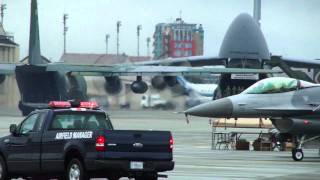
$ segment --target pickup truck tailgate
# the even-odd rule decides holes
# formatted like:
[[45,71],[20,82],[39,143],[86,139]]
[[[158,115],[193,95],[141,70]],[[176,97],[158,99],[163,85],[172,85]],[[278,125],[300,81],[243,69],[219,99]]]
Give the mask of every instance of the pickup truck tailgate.
[[104,130],[105,142],[105,150],[103,153],[104,159],[141,160],[157,160],[161,161],[166,160],[172,160],[172,147],[170,147],[173,142],[171,134],[169,131],[145,131],[123,130]]

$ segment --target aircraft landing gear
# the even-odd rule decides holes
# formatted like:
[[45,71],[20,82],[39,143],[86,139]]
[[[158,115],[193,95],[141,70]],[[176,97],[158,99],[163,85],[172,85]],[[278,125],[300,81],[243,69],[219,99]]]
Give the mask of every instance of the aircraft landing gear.
[[305,137],[305,136],[304,134],[301,138],[297,137],[296,140],[296,148],[292,149],[292,156],[293,160],[297,161],[301,161],[304,157],[304,153],[303,152],[302,147],[304,143]]
[[292,158],[296,161],[301,161],[304,157],[303,150],[302,149],[298,149],[294,148],[293,150],[292,148]]

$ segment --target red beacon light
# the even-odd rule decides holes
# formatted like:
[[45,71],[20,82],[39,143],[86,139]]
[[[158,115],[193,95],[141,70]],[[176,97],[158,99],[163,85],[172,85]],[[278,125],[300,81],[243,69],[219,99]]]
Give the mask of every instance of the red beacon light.
[[80,108],[84,108],[91,109],[98,108],[99,107],[97,102],[92,101],[90,102],[80,102]]
[[71,103],[67,101],[50,101],[49,103],[49,107],[54,108],[70,108],[71,107]]
[[94,109],[99,107],[97,102],[92,102],[94,101],[90,102],[89,101],[87,102],[78,102],[62,101],[53,101],[49,102],[49,107],[54,108],[70,108],[72,107],[77,108],[90,109]]

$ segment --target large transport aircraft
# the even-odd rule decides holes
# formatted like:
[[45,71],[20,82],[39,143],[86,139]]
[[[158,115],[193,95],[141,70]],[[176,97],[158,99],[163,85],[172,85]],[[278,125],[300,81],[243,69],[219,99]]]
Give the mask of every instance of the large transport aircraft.
[[271,73],[276,71],[257,69],[224,68],[202,67],[188,67],[162,66],[131,64],[119,64],[110,66],[104,65],[89,65],[58,63],[52,63],[41,55],[40,48],[39,26],[38,17],[37,0],[31,0],[30,36],[29,43],[29,54],[27,64],[0,64],[0,75],[3,83],[6,75],[15,74],[21,97],[19,104],[19,108],[25,116],[34,109],[46,107],[49,101],[56,100],[62,100],[77,99],[82,100],[86,99],[86,82],[82,76],[103,76],[106,80],[106,90],[114,91],[120,88],[120,81],[119,76],[136,76],[138,79],[131,84],[132,91],[136,93],[143,93],[147,91],[147,84],[142,80],[142,76],[162,76],[169,82],[173,80],[175,76],[184,75],[200,75],[232,73],[240,74],[244,73],[263,74]]
[[[319,68],[320,64],[320,60],[313,60],[289,58],[271,54],[269,50],[263,34],[260,28],[261,6],[261,0],[254,0],[254,17],[250,16],[249,14],[243,13],[237,16],[230,25],[223,39],[218,56],[197,56],[160,60],[141,63],[147,65],[160,65],[183,66],[209,66],[222,65],[228,68],[251,68],[270,69],[274,67],[280,67],[282,71],[290,77],[311,82],[314,81],[307,74],[299,70],[294,70],[290,68],[306,68],[310,69]],[[235,73],[231,74],[222,74],[216,90],[213,94],[213,99],[217,99],[231,95],[227,91],[230,89],[245,89],[259,80],[266,78],[268,74],[238,74]],[[163,87],[163,83],[167,81],[155,76],[152,83],[154,87]],[[320,83],[320,73],[317,73],[316,82]],[[233,95],[239,93],[238,91],[234,91]]]
[[205,103],[191,108],[185,111],[186,115],[205,117],[224,118],[269,118],[274,126],[280,133],[279,139],[287,139],[293,136],[295,147],[292,151],[292,158],[297,161],[301,161],[304,157],[302,149],[304,143],[320,138],[320,120],[320,98],[319,94],[320,90],[320,84],[316,84],[301,80],[284,77],[272,77],[260,81],[254,84],[239,94]]

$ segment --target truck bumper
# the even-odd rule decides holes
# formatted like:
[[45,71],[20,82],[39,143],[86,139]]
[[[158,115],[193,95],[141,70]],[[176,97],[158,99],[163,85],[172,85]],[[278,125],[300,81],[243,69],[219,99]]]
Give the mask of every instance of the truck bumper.
[[139,170],[130,168],[130,162],[132,161],[124,160],[95,160],[94,163],[95,171],[98,170],[104,170],[108,171],[110,170],[114,171],[131,172],[161,172],[173,170],[174,166],[174,161],[143,161],[143,169],[139,169]]

